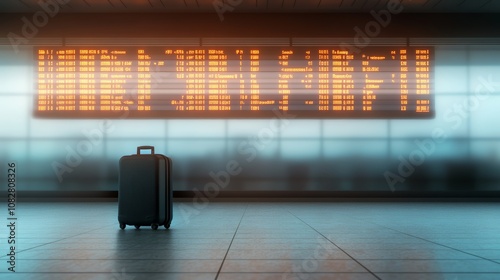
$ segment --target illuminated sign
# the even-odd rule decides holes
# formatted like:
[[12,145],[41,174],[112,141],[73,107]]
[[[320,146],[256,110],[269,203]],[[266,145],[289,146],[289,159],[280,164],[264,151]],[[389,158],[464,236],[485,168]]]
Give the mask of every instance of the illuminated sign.
[[285,111],[299,118],[432,118],[434,114],[432,87],[433,81],[433,49],[428,47],[367,47],[356,53],[333,47],[114,47],[60,47],[35,47],[37,91],[35,102],[35,116],[51,118],[65,117],[82,118],[127,116],[133,118],[266,118],[274,116],[277,111]]

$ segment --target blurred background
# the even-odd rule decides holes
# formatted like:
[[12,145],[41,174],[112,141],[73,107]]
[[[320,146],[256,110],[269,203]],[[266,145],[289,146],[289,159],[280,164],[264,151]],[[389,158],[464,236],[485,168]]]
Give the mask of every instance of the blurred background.
[[[104,119],[46,119],[33,117],[35,93],[33,48],[37,45],[58,39],[59,47],[70,41],[66,38],[94,38],[94,42],[117,39],[132,45],[139,45],[142,38],[180,38],[184,40],[206,38],[301,38],[302,42],[316,42],[316,38],[356,38],[356,27],[362,29],[375,20],[373,14],[385,12],[391,1],[221,1],[202,0],[178,1],[158,1],[114,0],[106,1],[72,0],[56,9],[32,37],[20,42],[16,52],[7,36],[12,33],[23,35],[24,18],[31,22],[42,7],[34,0],[13,0],[0,3],[0,180],[5,180],[7,162],[17,163],[18,191],[117,191],[118,161],[121,156],[135,153],[138,145],[154,145],[157,152],[173,158],[173,185],[175,191],[189,191],[214,181],[209,172],[225,171],[227,163],[234,160],[240,164],[241,173],[230,178],[226,191],[240,191],[443,192],[500,191],[500,16],[500,4],[496,1],[399,1],[405,9],[399,14],[392,14],[387,26],[381,27],[372,39],[371,45],[384,38],[398,38],[410,46],[429,46],[434,48],[434,80],[433,89],[435,117],[431,119],[293,119],[281,130],[270,137],[260,138],[270,125],[270,119],[111,119],[106,122],[107,131],[90,143],[85,135],[100,129]],[[70,155],[79,148],[86,152],[79,159]],[[447,135],[445,139],[434,139],[439,134]],[[0,184],[0,189],[6,189],[6,184]]]
[[[7,162],[16,162],[18,169],[18,190],[80,190],[117,190],[118,161],[121,156],[134,153],[137,145],[154,145],[157,153],[169,155],[174,160],[173,178],[175,190],[190,190],[195,187],[201,188],[213,180],[208,173],[224,170],[229,160],[236,160],[243,170],[239,175],[231,177],[227,190],[261,191],[265,190],[296,191],[314,190],[355,191],[391,191],[385,175],[390,172],[405,179],[393,185],[395,190],[435,191],[472,190],[498,190],[500,177],[500,133],[498,116],[500,108],[500,46],[436,46],[435,51],[435,69],[434,96],[436,115],[434,119],[382,119],[374,120],[352,119],[319,119],[291,120],[278,133],[270,135],[262,132],[270,127],[270,119],[240,120],[179,120],[149,119],[145,120],[115,119],[108,120],[106,133],[94,134],[94,142],[89,142],[86,134],[102,130],[102,119],[39,119],[33,117],[34,93],[34,64],[32,47],[24,47],[16,54],[11,46],[0,46],[0,117],[2,121],[0,136],[0,155],[3,166]],[[400,174],[401,157],[413,165],[415,170],[409,174]],[[74,166],[68,163],[68,155],[78,150],[86,152],[70,159]],[[432,138],[437,131],[446,135],[444,140]],[[428,149],[424,151],[415,141],[426,141]]]

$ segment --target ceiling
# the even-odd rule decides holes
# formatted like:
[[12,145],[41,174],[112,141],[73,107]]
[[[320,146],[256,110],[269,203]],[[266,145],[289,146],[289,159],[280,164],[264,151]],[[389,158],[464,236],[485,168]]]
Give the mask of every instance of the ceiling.
[[[240,13],[282,13],[291,13],[312,12],[316,13],[329,12],[354,12],[361,13],[386,9],[388,3],[396,0],[44,0],[47,2],[58,3],[57,1],[67,4],[60,5],[59,12],[76,13],[127,13],[150,12],[161,13],[165,12],[194,13],[217,13],[216,6],[220,11]],[[403,12],[416,13],[493,13],[500,12],[500,1],[496,0],[401,0],[403,7]],[[0,0],[0,13],[33,13],[43,9],[38,3],[41,0]]]

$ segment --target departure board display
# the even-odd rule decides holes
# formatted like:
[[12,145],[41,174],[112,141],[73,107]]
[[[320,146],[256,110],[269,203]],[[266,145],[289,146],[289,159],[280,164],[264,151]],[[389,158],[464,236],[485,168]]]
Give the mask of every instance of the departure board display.
[[50,118],[64,117],[68,118],[120,117],[125,112],[131,118],[269,118],[275,116],[277,111],[287,112],[298,118],[430,118],[434,117],[433,90],[433,47],[365,47],[356,52],[334,47],[273,47],[269,46],[255,47],[137,47],[35,47],[36,68],[36,81],[35,116]]

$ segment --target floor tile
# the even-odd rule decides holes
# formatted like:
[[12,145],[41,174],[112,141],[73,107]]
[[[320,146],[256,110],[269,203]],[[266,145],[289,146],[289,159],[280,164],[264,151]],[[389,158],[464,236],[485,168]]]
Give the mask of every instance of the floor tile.
[[50,260],[40,259],[38,260],[18,260],[17,269],[20,272],[27,272],[31,273],[36,272],[44,273],[65,272],[77,272],[90,273],[88,272],[108,273],[114,271],[120,271],[124,269],[129,272],[141,273],[160,272],[217,272],[221,264],[221,260]]
[[105,250],[101,249],[83,250],[65,250],[53,249],[49,250],[41,249],[33,249],[18,253],[17,258],[19,260],[35,260],[39,259],[50,260],[129,260],[180,260],[211,259],[222,260],[228,250],[216,249],[211,250],[195,249],[163,250]]
[[236,279],[241,280],[273,280],[277,279],[284,280],[300,280],[304,279],[311,280],[333,280],[331,279],[340,280],[377,280],[377,278],[369,273],[309,273],[305,274],[295,273],[221,273],[218,278],[218,280],[232,280]]
[[326,260],[306,259],[304,260],[226,260],[222,268],[221,272],[296,272],[294,271],[303,272],[367,272],[366,270],[353,260]]
[[[76,280],[151,280],[212,280],[216,278],[217,273],[151,273],[147,272],[141,273],[136,273],[128,272],[125,270],[120,271],[115,271],[108,273],[25,273],[19,272],[8,274],[8,280],[69,280],[67,279]],[[2,279],[2,274],[0,274],[0,279]]]
[[383,260],[359,260],[366,268],[375,273],[380,272],[434,272],[439,273],[466,272],[475,272],[479,273],[484,272],[500,273],[500,264],[485,260],[393,260],[389,261]]
[[375,273],[379,278],[383,280],[402,280],[400,279],[409,280],[496,280],[500,279],[500,273]]
[[347,260],[351,259],[350,257],[340,250],[330,249],[332,250],[324,250],[323,248],[319,248],[315,250],[275,250],[269,249],[247,250],[230,250],[228,254],[227,259],[241,260],[259,260],[286,259],[291,260],[314,259],[343,259]]
[[408,250],[402,249],[384,250],[362,249],[357,249],[353,250],[347,249],[346,252],[347,253],[354,258],[360,260],[376,259],[383,260],[401,260],[405,259],[412,260],[416,260],[421,259],[421,260],[444,259],[452,260],[469,259],[479,259],[478,257],[458,251],[450,249],[437,249],[433,250],[419,249],[412,249]]

